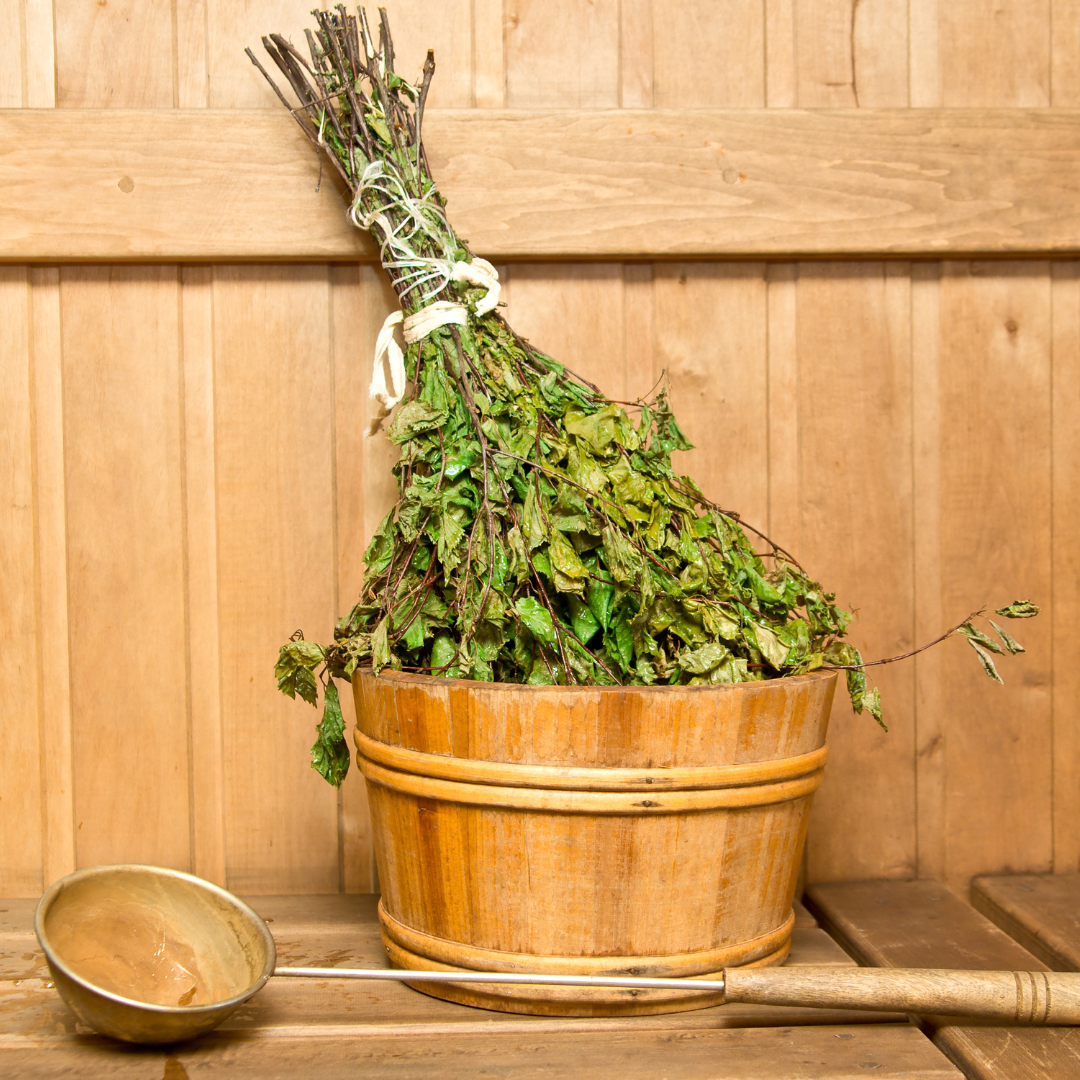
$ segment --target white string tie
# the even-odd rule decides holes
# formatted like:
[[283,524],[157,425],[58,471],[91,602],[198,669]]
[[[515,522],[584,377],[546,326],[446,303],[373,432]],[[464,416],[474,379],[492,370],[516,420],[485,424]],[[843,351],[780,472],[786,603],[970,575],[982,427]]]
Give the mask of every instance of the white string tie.
[[468,309],[462,304],[446,301],[435,301],[404,319],[403,328],[403,336],[406,344],[412,344],[426,337],[437,328],[450,324],[463,326],[467,325]]
[[464,281],[487,290],[486,294],[476,302],[475,311],[477,316],[482,316],[493,310],[499,302],[501,287],[495,267],[485,259],[474,257],[471,263],[456,262],[451,269],[451,281]]

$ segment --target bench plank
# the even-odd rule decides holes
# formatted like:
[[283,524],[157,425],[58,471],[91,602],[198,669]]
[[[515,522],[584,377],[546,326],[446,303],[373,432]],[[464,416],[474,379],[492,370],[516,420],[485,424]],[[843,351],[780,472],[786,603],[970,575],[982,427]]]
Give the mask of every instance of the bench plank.
[[[516,1025],[527,1031],[542,1026],[571,1030],[708,1029],[778,1025],[860,1024],[905,1021],[902,1015],[735,1004],[687,1013],[593,1020],[537,1018],[469,1009],[420,994],[401,984],[302,980],[275,980],[228,1020],[222,1030],[250,1034],[314,1029],[369,1033],[405,1028],[416,1031],[479,1029]],[[248,901],[268,922],[276,942],[280,965],[387,967],[377,923],[377,896],[250,897]],[[82,1031],[50,986],[46,966],[31,930],[34,901],[6,901],[8,922],[0,926],[0,965],[0,1043],[27,1038],[68,1038]],[[796,926],[789,965],[854,966],[854,961],[819,927]]]
[[[1002,970],[1047,970],[1044,964],[940,883],[926,881],[881,881],[855,883],[811,885],[805,898],[812,913],[854,957],[866,966]],[[981,1080],[1040,1080],[1080,1075],[1080,1029],[1003,1026],[939,1017],[920,1017],[936,1044],[971,1077]]]
[[493,1031],[481,1037],[446,1034],[436,1038],[417,1038],[414,1033],[346,1038],[260,1038],[241,1040],[212,1035],[181,1047],[155,1051],[119,1046],[94,1037],[59,1047],[27,1047],[0,1051],[0,1073],[30,1080],[61,1075],[75,1080],[104,1077],[114,1080],[214,1078],[265,1080],[267,1076],[352,1080],[413,1080],[424,1075],[449,1080],[582,1080],[612,1076],[625,1080],[749,1080],[849,1080],[867,1075],[882,1080],[961,1080],[961,1075],[917,1030],[908,1025],[865,1025],[858,1027],[795,1027],[708,1031],[614,1031],[601,1040],[593,1034],[549,1030],[524,1033]]
[[989,876],[977,877],[972,884],[972,902],[974,907],[1054,971],[1080,971],[1080,873],[1065,874]]

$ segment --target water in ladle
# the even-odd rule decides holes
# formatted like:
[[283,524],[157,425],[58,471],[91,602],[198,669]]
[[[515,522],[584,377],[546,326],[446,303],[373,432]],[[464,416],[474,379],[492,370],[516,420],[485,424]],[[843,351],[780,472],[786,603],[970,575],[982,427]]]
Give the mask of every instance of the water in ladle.
[[163,913],[140,903],[102,895],[92,905],[57,913],[50,921],[49,934],[56,952],[77,975],[100,988],[127,998],[159,1005],[177,1006],[209,1004],[220,996],[209,992],[191,945],[171,934]]

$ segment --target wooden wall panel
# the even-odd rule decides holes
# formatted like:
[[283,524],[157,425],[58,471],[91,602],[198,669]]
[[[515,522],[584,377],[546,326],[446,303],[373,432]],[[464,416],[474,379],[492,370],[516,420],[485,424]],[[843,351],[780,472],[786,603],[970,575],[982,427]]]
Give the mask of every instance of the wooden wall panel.
[[29,282],[25,267],[0,269],[0,398],[5,404],[5,421],[0,427],[0,586],[5,616],[0,628],[0,683],[4,688],[5,721],[0,771],[0,895],[32,895],[42,887],[42,779],[40,765],[38,635],[35,559]]
[[[372,266],[109,268],[0,271],[0,380],[12,417],[1,435],[0,572],[7,599],[0,639],[7,698],[0,765],[0,895],[30,894],[80,863],[138,857],[183,866],[247,892],[366,890],[374,886],[365,786],[354,771],[337,797],[306,764],[318,714],[275,693],[271,670],[278,646],[296,627],[324,638],[358,592],[364,543],[395,496],[391,445],[365,436],[372,343],[394,297]],[[1017,630],[1030,654],[1002,665],[1006,689],[988,683],[961,642],[879,672],[891,733],[837,701],[829,769],[812,821],[809,872],[817,880],[921,873],[963,887],[974,872],[1080,868],[1080,733],[1074,624],[1080,616],[1080,269],[1059,263],[531,264],[502,267],[508,318],[539,345],[623,399],[645,392],[666,369],[677,413],[699,448],[682,462],[716,498],[766,529],[861,611],[852,636],[868,655],[890,654],[934,636],[973,606],[1029,594],[1048,612]],[[402,71],[414,72],[431,45],[440,63],[431,104],[454,108],[959,107],[1080,107],[1080,4],[1075,0],[693,0],[674,6],[649,1],[389,0]],[[272,29],[301,40],[311,0],[191,0],[175,5],[114,0],[18,0],[0,12],[0,107],[274,108],[241,49]]]
[[[1050,471],[1051,371],[1050,283],[1047,264],[949,263],[941,280],[940,438],[941,558],[942,605],[949,624],[976,607],[1034,595],[1051,601]],[[984,866],[1014,870],[1050,870],[1052,860],[1050,646],[1052,607],[1046,617],[1023,624],[1017,635],[1030,652],[1020,662],[1002,666],[1006,687],[995,686],[978,671],[962,641],[948,642],[942,651],[945,755],[945,871],[948,881],[964,884]]]
[[948,0],[940,5],[940,64],[943,106],[972,107],[987,104],[1025,108],[1043,107],[1050,104],[1051,35],[1050,0]]
[[[867,659],[897,655],[913,648],[911,397],[910,278],[906,264],[829,264],[801,266],[798,285],[797,320],[800,493],[799,556],[809,571],[857,612],[849,637]],[[881,689],[889,732],[885,734],[867,713],[856,716],[842,691],[833,707],[830,762],[824,786],[816,797],[807,871],[812,880],[875,876],[910,877],[915,870],[914,729],[913,671],[910,664],[869,669],[870,681]]]
[[67,107],[139,107],[170,108],[177,105],[172,0],[110,0],[105,5],[95,0],[54,0],[56,67],[56,105]]
[[183,386],[183,470],[185,505],[185,566],[187,609],[187,654],[191,768],[191,825],[192,863],[198,875],[223,885],[226,881],[221,706],[215,438],[214,405],[213,270],[204,266],[184,268],[181,274],[181,343]]
[[597,0],[586,5],[571,0],[503,0],[506,50],[506,105],[511,108],[617,107],[620,101],[619,69],[620,65],[619,37],[620,23],[618,0]]
[[262,56],[261,37],[270,33],[280,33],[307,53],[303,29],[313,25],[309,10],[328,7],[324,0],[261,0],[257,3],[238,4],[229,0],[201,0],[205,5],[205,57],[207,84],[207,105],[211,108],[262,108],[268,106],[266,82],[263,77],[243,53],[246,46]]
[[191,864],[182,480],[181,473],[181,416],[177,268],[65,268],[61,276],[65,482],[77,861],[82,867],[108,861],[145,862],[188,870]]
[[24,40],[22,30],[22,19],[23,13],[21,4],[9,3],[0,6],[0,109],[24,106]]
[[[941,454],[941,360],[940,263],[926,263],[912,266],[912,366],[913,554],[916,641],[932,641],[948,626],[942,586],[941,533],[942,520],[941,477],[945,463]],[[943,649],[931,649],[913,658],[915,685],[915,772],[917,876],[941,880],[945,873],[945,766],[946,760],[944,682],[948,668]]]
[[[331,280],[334,431],[334,458],[336,505],[334,615],[343,617],[357,600],[362,583],[364,550],[371,535],[397,495],[396,484],[390,472],[394,448],[383,437],[367,437],[372,411],[368,393],[370,366],[379,327],[394,306],[389,287],[370,267],[334,266],[329,274]],[[357,769],[351,769],[341,790],[339,805],[340,883],[345,892],[367,892],[376,887],[366,786]],[[351,688],[342,685],[341,705],[350,726],[354,715]]]
[[741,514],[747,522],[764,532],[768,516],[768,447],[765,271],[761,264],[659,264],[654,271],[654,357],[652,379],[645,386],[641,380],[633,393],[644,394],[665,375],[679,422],[696,449],[674,457],[674,467],[693,476],[711,499]]
[[1080,648],[1074,628],[1080,623],[1080,474],[1080,264],[1073,262],[1051,264],[1052,343],[1051,370],[1052,596],[1052,709],[1053,871],[1059,874],[1080,871],[1080,726],[1075,703],[1080,699],[1080,664],[1076,663]]
[[621,400],[645,390],[628,388],[624,346],[624,304],[622,267],[617,264],[562,266],[541,264],[514,266],[508,272],[508,313],[516,330],[539,348],[564,363],[573,371],[596,384],[608,395]]
[[313,640],[326,640],[333,630],[335,560],[329,285],[327,267],[218,267],[214,283],[215,409],[218,543],[218,580],[228,887],[247,893],[338,891],[337,805],[333,791],[310,769],[308,755],[318,717],[309,706],[288,701],[277,692],[271,670],[279,647],[299,627]]
[[765,105],[765,23],[761,0],[726,0],[709,4],[660,4],[654,6],[652,43],[653,63],[653,106],[660,108],[701,107],[760,107]]
[[39,713],[40,717],[44,883],[49,883],[75,869],[75,839],[70,650],[64,434],[63,361],[61,350],[61,315],[59,270],[52,268],[30,270],[31,308],[32,421],[34,436],[34,477],[36,584],[38,601]]

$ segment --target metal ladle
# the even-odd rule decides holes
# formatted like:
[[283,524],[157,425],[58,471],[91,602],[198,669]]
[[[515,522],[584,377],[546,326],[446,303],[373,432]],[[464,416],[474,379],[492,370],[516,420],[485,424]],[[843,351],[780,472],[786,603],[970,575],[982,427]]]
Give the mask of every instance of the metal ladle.
[[84,868],[54,883],[41,898],[35,916],[35,930],[59,994],[81,1020],[100,1033],[139,1044],[172,1044],[210,1031],[265,985],[269,977],[320,978],[674,990],[718,991],[727,1002],[993,1017],[1005,1022],[1037,1024],[1080,1024],[1080,973],[956,971],[840,968],[727,968],[719,979],[513,974],[495,972],[276,967],[276,949],[267,925],[253,910],[226,890],[189,874],[157,867],[119,865]]

